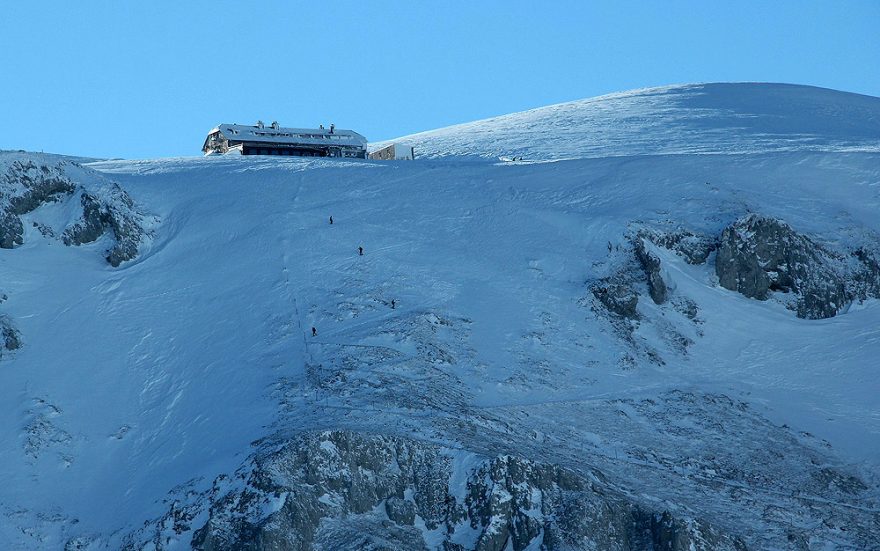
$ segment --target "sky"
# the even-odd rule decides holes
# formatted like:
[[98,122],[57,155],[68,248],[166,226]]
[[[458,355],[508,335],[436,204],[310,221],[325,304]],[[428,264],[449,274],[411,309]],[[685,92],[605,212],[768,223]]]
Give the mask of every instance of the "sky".
[[218,123],[279,122],[282,126],[311,127],[331,123],[357,131],[375,141],[527,109],[624,90],[678,83],[730,81],[788,82],[880,96],[880,1],[683,1],[493,1],[233,1],[219,0],[155,1],[32,0],[5,3],[0,12],[0,112],[6,130],[0,134],[0,149],[20,149],[105,158],[143,158],[199,155],[206,133]]

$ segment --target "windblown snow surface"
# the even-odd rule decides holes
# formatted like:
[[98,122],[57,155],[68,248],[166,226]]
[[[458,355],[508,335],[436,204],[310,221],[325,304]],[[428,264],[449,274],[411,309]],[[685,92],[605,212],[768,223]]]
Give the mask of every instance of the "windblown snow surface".
[[[616,273],[634,230],[683,228],[713,236],[749,212],[778,218],[823,244],[845,248],[880,243],[880,99],[809,87],[755,84],[708,84],[641,90],[539,109],[408,137],[423,158],[412,162],[342,161],[260,157],[183,158],[86,164],[121,185],[140,208],[159,217],[154,241],[138,258],[113,269],[96,252],[101,244],[65,247],[26,225],[24,245],[0,252],[1,310],[20,330],[22,347],[0,359],[0,540],[2,549],[61,549],[72,540],[82,549],[118,549],[137,530],[168,511],[168,503],[209,488],[217,475],[234,472],[253,451],[252,442],[273,435],[335,429],[410,437],[481,455],[513,454],[583,473],[598,472],[637,503],[706,520],[757,549],[880,549],[880,301],[856,301],[831,319],[801,320],[779,300],[757,301],[718,286],[713,259],[692,266],[672,251],[655,246],[671,301],[658,306],[641,290],[637,321],[611,320],[595,302],[589,285]],[[163,534],[165,549],[189,549],[193,532]],[[688,316],[674,305],[693,304],[697,314]]]
[[397,140],[415,147],[417,155],[424,157],[469,156],[490,157],[507,156],[528,159],[571,159],[618,156],[708,153],[728,154],[819,151],[880,151],[878,98],[844,93],[827,89],[786,84],[740,84],[712,83],[661,87],[611,94],[458,125],[408,136]]

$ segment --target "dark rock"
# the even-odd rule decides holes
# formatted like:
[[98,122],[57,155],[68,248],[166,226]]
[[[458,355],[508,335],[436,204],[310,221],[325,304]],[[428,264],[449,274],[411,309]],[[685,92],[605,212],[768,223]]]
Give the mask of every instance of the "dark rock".
[[[744,550],[740,540],[718,532],[697,519],[681,519],[668,513],[653,513],[608,489],[559,467],[507,456],[479,461],[469,471],[453,476],[452,450],[408,439],[334,431],[300,436],[279,448],[258,454],[249,468],[246,487],[211,496],[207,523],[196,531],[191,546],[200,551],[241,550],[379,549],[400,551],[426,548],[420,532],[412,526],[419,519],[440,530],[442,548],[452,551],[471,549],[482,551],[523,550],[541,541],[543,550],[585,549]],[[448,540],[454,532],[474,535],[468,544]],[[384,501],[384,515],[375,513]]]
[[46,203],[58,201],[61,197],[71,195],[76,189],[75,184],[65,177],[57,174],[48,178],[45,172],[41,172],[40,177],[35,180],[29,179],[24,175],[20,175],[22,183],[26,183],[26,191],[20,195],[9,197],[10,211],[17,215],[29,213]]
[[676,252],[690,264],[696,265],[705,263],[712,251],[716,250],[718,243],[714,237],[696,234],[687,230],[679,229],[669,232],[649,230],[639,231],[639,237],[645,238],[659,246]]
[[[54,165],[38,164],[29,158],[15,158],[6,165],[6,171],[0,175],[0,248],[12,248],[23,243],[24,229],[20,216],[36,211],[42,205],[59,201],[78,200],[82,209],[82,215],[77,222],[64,229],[58,228],[61,240],[67,245],[79,245],[93,242],[107,234],[111,234],[113,244],[106,252],[106,260],[115,267],[137,256],[141,244],[152,235],[145,227],[146,217],[137,210],[128,194],[115,183],[106,182],[102,175],[66,161],[57,161]],[[55,238],[56,232],[53,228],[38,221],[33,221],[33,225],[46,237]],[[79,178],[84,177],[95,184],[88,189],[67,175],[70,170]]]
[[[429,551],[420,530],[414,527],[399,525],[389,521],[379,521],[358,517],[349,517],[341,519],[329,519],[322,522],[320,527],[316,534],[316,540],[321,543],[314,548],[324,550],[393,551]],[[287,549],[281,546],[273,549]]]
[[73,193],[77,186],[64,175],[61,166],[51,167],[36,164],[32,159],[23,160],[17,159],[9,164],[5,173],[0,174],[0,247],[8,249],[23,243],[23,226],[19,217],[32,211],[46,203],[57,201]]
[[53,238],[57,237],[53,229],[49,226],[45,224],[38,222],[33,222],[32,224],[34,228],[36,228],[44,237]]
[[85,536],[78,536],[67,541],[64,547],[64,551],[87,551],[94,548],[94,541],[92,538]]
[[671,301],[673,306],[676,311],[682,314],[692,321],[698,322],[699,309],[696,303],[692,300],[686,297],[676,297]]
[[854,297],[860,300],[864,300],[870,297],[880,297],[880,259],[877,252],[873,252],[864,247],[860,247],[851,254],[858,262],[855,272],[852,279],[852,290]]
[[798,317],[809,319],[818,319],[832,317],[848,303],[844,277],[834,267],[834,260],[831,254],[809,238],[798,233],[782,221],[753,214],[737,221],[723,231],[716,261],[716,270],[721,286],[741,293],[748,297],[766,301],[772,291],[791,292],[797,294],[796,309]]
[[110,226],[110,216],[109,209],[88,193],[81,194],[81,203],[83,210],[83,214],[80,220],[73,225],[67,228],[62,236],[63,242],[67,245],[72,245],[77,246],[95,241],[104,234],[105,228]]
[[867,486],[860,480],[852,475],[846,474],[829,467],[824,467],[812,473],[813,478],[827,491],[833,488],[851,495],[856,495],[866,490]]
[[11,249],[17,245],[23,244],[23,233],[24,229],[20,218],[9,210],[0,210],[0,248]]
[[636,257],[646,274],[650,295],[653,301],[658,305],[666,302],[668,294],[668,290],[660,272],[661,262],[659,257],[655,254],[647,249],[642,238],[637,237],[633,242]]
[[398,524],[407,525],[413,525],[415,521],[415,507],[413,503],[394,496],[386,499],[385,506],[386,513],[390,520]]
[[112,184],[104,201],[89,193],[83,192],[81,198],[83,214],[80,220],[66,229],[62,236],[64,244],[77,246],[95,241],[109,231],[113,234],[115,243],[107,252],[106,260],[114,267],[137,256],[140,244],[146,238],[148,233],[142,226],[142,216],[135,210],[131,198],[116,184]]
[[608,281],[604,281],[592,287],[592,293],[606,309],[619,317],[634,320],[640,319],[637,312],[638,295],[632,288],[621,283],[615,283]]
[[10,319],[3,315],[0,319],[0,357],[2,357],[2,353],[4,350],[9,351],[16,350],[21,347],[21,340],[19,331],[14,327]]

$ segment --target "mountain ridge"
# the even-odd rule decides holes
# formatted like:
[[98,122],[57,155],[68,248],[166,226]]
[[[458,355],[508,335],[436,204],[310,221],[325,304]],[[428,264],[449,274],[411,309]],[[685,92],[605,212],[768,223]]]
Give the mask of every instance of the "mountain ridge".
[[[697,83],[643,88],[566,102],[449,126],[375,143],[373,148],[397,141],[414,146],[418,155],[429,157],[522,157],[526,160],[554,160],[572,158],[657,154],[712,153],[752,153],[767,151],[829,150],[838,151],[880,151],[880,98],[812,86],[780,83],[744,83]],[[536,145],[535,140],[556,143],[556,148]],[[724,132],[736,131],[735,139],[725,139]],[[649,139],[638,139],[641,132],[653,132]],[[580,140],[577,144],[558,143],[567,140]],[[764,105],[777,99],[785,104]],[[548,129],[558,131],[555,136]]]

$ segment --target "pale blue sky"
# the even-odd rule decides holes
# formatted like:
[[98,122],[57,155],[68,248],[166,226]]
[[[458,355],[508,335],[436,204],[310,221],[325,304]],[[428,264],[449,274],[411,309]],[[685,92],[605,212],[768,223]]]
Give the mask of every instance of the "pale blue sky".
[[675,83],[718,81],[764,81],[800,83],[880,96],[880,1],[568,1],[347,1],[103,1],[7,2],[0,13],[0,113],[3,119],[0,149],[22,149],[104,157],[142,157],[198,155],[207,130],[219,122],[278,121],[285,126],[315,126],[332,122],[378,140],[525,109],[622,90]]

